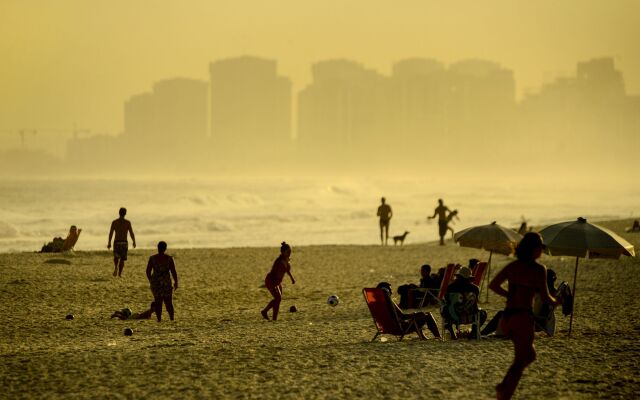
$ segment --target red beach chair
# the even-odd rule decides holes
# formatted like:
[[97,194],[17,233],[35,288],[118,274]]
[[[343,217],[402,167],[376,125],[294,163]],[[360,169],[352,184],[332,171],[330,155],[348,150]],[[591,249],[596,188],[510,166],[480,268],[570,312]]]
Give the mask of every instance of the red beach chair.
[[419,332],[420,329],[415,319],[411,318],[404,320],[400,319],[396,312],[391,299],[385,290],[377,288],[364,288],[363,293],[364,297],[374,321],[377,331],[372,340],[373,342],[380,334],[388,334],[398,336],[400,341],[407,333],[416,332],[421,339],[423,339]]

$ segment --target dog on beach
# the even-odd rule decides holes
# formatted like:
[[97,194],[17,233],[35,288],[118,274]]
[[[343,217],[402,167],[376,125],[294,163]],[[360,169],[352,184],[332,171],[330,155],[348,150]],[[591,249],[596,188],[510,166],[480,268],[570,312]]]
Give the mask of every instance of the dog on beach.
[[405,231],[404,234],[395,236],[393,236],[394,244],[396,246],[399,241],[402,246],[406,237],[410,232],[409,231]]

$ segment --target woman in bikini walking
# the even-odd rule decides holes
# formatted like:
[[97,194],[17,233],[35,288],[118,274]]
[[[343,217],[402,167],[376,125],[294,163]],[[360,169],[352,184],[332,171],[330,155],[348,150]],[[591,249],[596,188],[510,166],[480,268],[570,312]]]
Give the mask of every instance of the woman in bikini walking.
[[[552,305],[560,304],[549,292],[547,284],[547,270],[545,266],[535,261],[541,256],[544,246],[541,235],[534,232],[527,232],[516,248],[517,260],[512,262],[499,272],[488,287],[499,295],[507,298],[506,305],[501,322],[501,328],[514,344],[515,357],[502,382],[496,386],[496,399],[510,399],[513,394],[526,367],[536,359],[536,352],[533,344],[534,340],[535,325],[532,308],[535,294],[539,293],[543,302]],[[508,280],[508,290],[505,290],[501,285]]]

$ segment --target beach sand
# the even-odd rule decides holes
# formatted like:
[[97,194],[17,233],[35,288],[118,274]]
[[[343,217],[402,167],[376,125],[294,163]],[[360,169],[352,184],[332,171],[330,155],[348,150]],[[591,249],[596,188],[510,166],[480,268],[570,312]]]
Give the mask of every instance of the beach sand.
[[[112,259],[109,251],[79,252],[64,255],[27,253],[0,254],[0,356],[1,398],[416,398],[490,398],[514,357],[511,342],[495,338],[451,341],[419,340],[414,333],[399,342],[394,336],[370,342],[376,331],[361,290],[386,280],[393,286],[419,282],[419,267],[426,262],[437,268],[452,262],[465,263],[471,257],[487,259],[486,251],[458,247],[449,241],[446,246],[428,243],[392,247],[339,245],[296,247],[294,238],[275,238],[273,248],[173,249],[168,250],[175,258],[181,286],[175,294],[176,321],[163,320],[123,321],[109,319],[112,311],[129,306],[134,312],[146,309],[152,299],[144,272],[151,250],[132,250],[121,279],[112,278]],[[537,399],[635,398],[640,387],[640,300],[640,259],[625,257],[619,260],[580,260],[572,337],[567,337],[569,318],[556,311],[559,333],[552,338],[540,333],[536,336],[537,360],[526,370],[514,398]],[[285,278],[281,316],[277,322],[263,320],[259,312],[271,298],[262,283],[284,239],[293,245],[292,270],[297,282],[294,286]],[[575,258],[542,256],[541,262],[557,271],[558,280],[573,283]],[[639,248],[640,234],[624,233],[631,220],[603,223]],[[490,293],[489,302],[481,304],[492,315],[504,306],[504,299]],[[503,256],[493,256],[492,276],[511,259]],[[330,294],[338,295],[341,303],[333,308],[325,303]],[[129,337],[123,335],[126,326],[135,332]],[[291,314],[288,307],[295,304],[299,311]],[[64,319],[71,312],[75,320]]]

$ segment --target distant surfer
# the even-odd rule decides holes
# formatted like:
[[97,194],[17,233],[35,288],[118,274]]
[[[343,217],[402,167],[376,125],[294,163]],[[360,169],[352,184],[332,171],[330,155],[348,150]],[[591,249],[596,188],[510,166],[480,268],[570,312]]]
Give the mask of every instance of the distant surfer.
[[114,262],[114,269],[113,276],[121,277],[122,271],[124,267],[124,264],[127,259],[128,247],[128,233],[131,236],[133,248],[136,248],[136,243],[134,233],[130,222],[124,218],[127,212],[126,208],[123,207],[119,209],[119,218],[113,221],[110,229],[107,248],[111,250],[111,243],[114,232],[115,232],[115,236],[113,244]]

